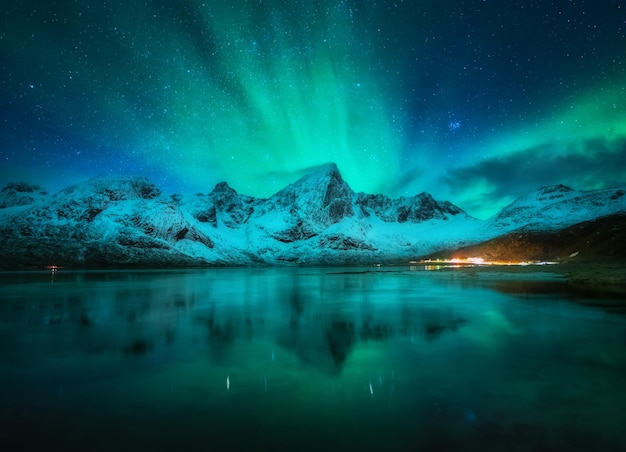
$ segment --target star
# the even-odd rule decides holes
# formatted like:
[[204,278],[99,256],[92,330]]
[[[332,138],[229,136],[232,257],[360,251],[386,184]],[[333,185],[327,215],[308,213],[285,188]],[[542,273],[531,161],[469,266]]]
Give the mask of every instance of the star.
[[461,122],[457,120],[456,120],[449,122],[448,127],[448,128],[450,131],[454,131],[458,130],[461,126]]

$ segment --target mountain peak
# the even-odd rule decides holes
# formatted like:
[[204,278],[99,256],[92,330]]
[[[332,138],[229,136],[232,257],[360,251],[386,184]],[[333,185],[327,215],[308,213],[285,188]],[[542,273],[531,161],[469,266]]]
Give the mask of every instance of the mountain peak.
[[306,175],[277,193],[274,197],[278,205],[295,209],[304,218],[309,218],[326,225],[334,224],[343,218],[352,215],[352,199],[354,192],[343,179],[335,163],[329,163],[318,167],[311,173]]
[[142,198],[143,199],[153,199],[161,196],[161,191],[149,180],[145,177],[141,176],[98,176],[84,182],[67,187],[57,194],[63,197],[70,195],[75,196],[90,197],[96,194],[104,196],[113,201]]
[[342,177],[339,170],[338,166],[333,162],[321,166],[320,171],[321,173],[322,171],[330,176],[339,178],[341,179]]
[[502,209],[491,221],[491,226],[501,229],[511,230],[519,228],[523,225],[527,228],[539,230],[553,230],[570,226],[579,222],[612,214],[622,211],[626,211],[626,203],[619,194],[620,190],[612,189],[603,189],[584,191],[578,191],[564,185],[560,184],[544,187],[521,196],[511,204]]
[[216,194],[218,194],[237,195],[237,193],[233,188],[229,186],[227,182],[223,181],[216,184],[214,188],[211,193]]
[[542,187],[537,190],[540,194],[562,193],[565,193],[574,191],[573,189],[569,187],[562,184],[556,184],[558,185],[554,185]]
[[324,164],[319,165],[313,173],[339,173],[339,170],[337,164],[333,162],[329,162]]
[[343,179],[339,170],[335,163],[331,162],[312,168],[303,176],[293,184],[298,185],[310,180],[337,180],[343,182]]

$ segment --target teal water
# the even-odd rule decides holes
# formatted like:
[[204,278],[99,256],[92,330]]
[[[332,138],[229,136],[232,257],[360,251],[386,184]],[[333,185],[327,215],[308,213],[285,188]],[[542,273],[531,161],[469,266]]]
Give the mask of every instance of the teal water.
[[561,282],[473,278],[450,272],[436,273],[403,269],[303,269],[283,268],[162,271],[0,273],[0,442],[2,450],[272,450],[481,450],[547,451],[626,450],[624,411],[626,407],[626,315],[586,305],[585,295],[573,293]]

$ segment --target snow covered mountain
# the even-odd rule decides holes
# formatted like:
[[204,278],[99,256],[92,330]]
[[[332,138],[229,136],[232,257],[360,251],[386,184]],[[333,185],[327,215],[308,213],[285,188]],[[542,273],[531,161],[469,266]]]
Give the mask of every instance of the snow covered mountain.
[[428,193],[394,199],[381,195],[355,193],[342,178],[336,166],[330,164],[283,189],[268,199],[259,199],[239,194],[224,182],[220,183],[208,194],[164,196],[148,179],[140,177],[100,177],[67,188],[52,196],[29,184],[9,184],[0,194],[0,267],[6,269],[55,265],[69,267],[157,267],[211,265],[273,265],[277,264],[308,265],[364,264],[406,261],[438,251],[476,244],[511,232],[520,228],[557,229],[618,212],[626,212],[626,192],[620,189],[577,192],[562,186],[544,188],[521,197],[490,220],[481,221],[471,217],[452,203],[435,201]]
[[58,265],[93,267],[127,265],[151,266],[155,265],[193,265],[195,261],[169,244],[185,240],[200,243],[209,250],[213,245],[211,240],[198,231],[171,199],[164,198],[156,187],[144,178],[119,177],[115,178],[96,178],[84,183],[66,188],[53,196],[42,199],[29,206],[16,206],[0,210],[0,235],[3,243],[0,259],[4,268]]
[[[426,194],[397,200],[354,192],[343,179],[335,164],[330,164],[284,188],[268,199],[257,199],[239,195],[224,183],[218,184],[209,195],[184,196],[179,199],[179,207],[200,222],[200,229],[214,240],[220,261],[241,264],[259,263],[264,264],[291,263],[309,265],[388,261],[399,257],[407,259],[438,242],[459,238],[460,225],[473,226],[480,223],[449,203],[438,203]],[[433,234],[433,223],[441,224],[437,233]]]
[[528,230],[559,230],[577,223],[617,213],[626,211],[626,189],[622,188],[585,191],[577,191],[563,185],[556,185],[541,188],[536,191],[523,195],[492,218],[487,223],[488,228],[504,232],[509,231],[523,227]]

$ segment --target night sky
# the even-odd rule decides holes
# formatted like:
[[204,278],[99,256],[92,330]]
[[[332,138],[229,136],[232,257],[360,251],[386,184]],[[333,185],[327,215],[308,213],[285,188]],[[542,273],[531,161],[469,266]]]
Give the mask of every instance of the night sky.
[[623,1],[415,0],[305,0],[169,0],[155,1],[7,0],[0,7],[0,131],[0,186],[12,181],[36,182],[52,192],[97,175],[145,175],[167,194],[209,192],[217,182],[226,181],[240,193],[265,198],[324,163],[334,161],[353,190],[397,196],[429,192],[437,199],[451,201],[478,218],[486,218],[521,194],[546,185],[563,183],[579,190],[626,185],[626,5]]

